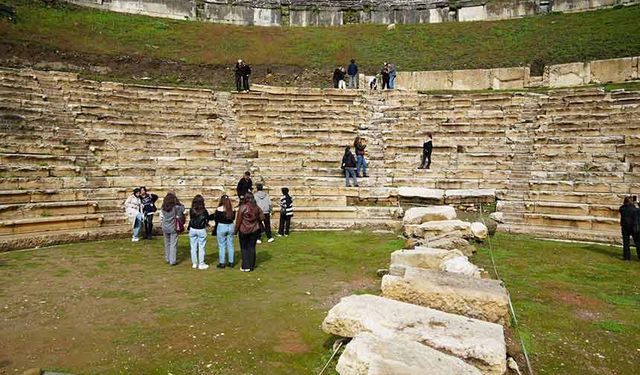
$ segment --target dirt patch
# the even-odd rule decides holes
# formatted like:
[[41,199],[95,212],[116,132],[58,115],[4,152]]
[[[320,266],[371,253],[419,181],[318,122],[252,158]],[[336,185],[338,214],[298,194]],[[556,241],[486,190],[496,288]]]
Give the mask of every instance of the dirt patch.
[[281,353],[305,353],[310,351],[309,347],[304,342],[301,336],[298,332],[292,331],[287,331],[279,334],[277,343],[274,347],[274,351]]
[[361,292],[366,291],[372,293],[379,290],[380,284],[380,279],[372,278],[358,278],[348,282],[340,281],[334,283],[334,286],[339,290],[321,303],[320,307],[324,309],[329,309],[338,303],[341,298],[354,294],[354,292]]
[[551,297],[564,303],[573,306],[591,310],[592,309],[600,309],[604,308],[605,304],[603,302],[596,299],[568,291],[561,290],[551,291]]

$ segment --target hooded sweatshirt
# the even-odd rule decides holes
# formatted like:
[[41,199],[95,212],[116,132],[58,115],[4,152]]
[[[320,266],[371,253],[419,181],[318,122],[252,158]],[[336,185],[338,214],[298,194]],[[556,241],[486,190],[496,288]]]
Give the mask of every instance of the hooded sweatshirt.
[[263,212],[265,214],[270,214],[272,211],[272,203],[269,196],[267,192],[263,191],[257,191],[254,195],[256,202],[258,206]]

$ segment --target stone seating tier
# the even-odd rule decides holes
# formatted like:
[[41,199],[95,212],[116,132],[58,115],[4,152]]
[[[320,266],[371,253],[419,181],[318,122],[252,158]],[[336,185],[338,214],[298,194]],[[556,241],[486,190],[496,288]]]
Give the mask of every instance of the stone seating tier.
[[[133,186],[144,184],[158,194],[175,189],[184,201],[202,191],[211,206],[222,192],[232,192],[243,170],[251,169],[257,180],[264,178],[275,201],[282,185],[290,187],[301,210],[294,223],[302,227],[321,224],[334,229],[338,224],[352,226],[360,219],[357,206],[380,204],[389,207],[399,203],[425,199],[398,196],[397,188],[405,186],[438,189],[495,189],[506,222],[500,227],[514,231],[539,230],[557,236],[612,237],[617,230],[616,211],[622,196],[639,191],[640,180],[640,92],[605,92],[595,89],[556,90],[543,94],[519,93],[482,93],[447,95],[427,95],[403,91],[370,94],[362,90],[302,89],[259,87],[253,92],[232,94],[199,89],[156,87],[79,80],[75,74],[24,70],[0,69],[0,204],[7,223],[14,220],[77,216],[76,208],[95,205],[92,214],[104,216],[100,226],[123,226],[121,205]],[[344,145],[350,145],[357,134],[367,138],[370,179],[360,179],[360,189],[346,189],[339,167]],[[422,142],[428,131],[435,133],[432,170],[418,170]],[[398,219],[388,210],[385,224],[382,216],[368,219],[388,229]],[[76,201],[75,208],[64,205]],[[33,205],[28,210],[19,205]]]

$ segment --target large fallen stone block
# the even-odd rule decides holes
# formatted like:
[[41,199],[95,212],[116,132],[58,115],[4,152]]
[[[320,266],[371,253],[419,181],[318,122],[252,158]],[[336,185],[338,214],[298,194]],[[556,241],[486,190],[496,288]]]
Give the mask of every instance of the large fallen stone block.
[[404,224],[421,224],[428,221],[432,221],[451,220],[456,218],[456,214],[455,209],[451,206],[430,206],[428,207],[412,207],[405,211],[403,220]]
[[435,269],[439,270],[443,261],[455,257],[463,256],[463,253],[457,250],[449,250],[419,246],[411,250],[397,250],[391,254],[391,264],[404,266],[424,268],[425,269]]
[[472,234],[474,239],[481,241],[483,241],[488,235],[488,228],[483,223],[479,222],[475,222],[470,225],[470,229],[471,233]]
[[364,332],[359,334],[347,345],[336,366],[337,372],[342,375],[416,375],[433,374],[444,375],[480,375],[481,373],[478,369],[453,356],[438,351],[414,341],[398,337],[390,339],[384,339],[368,332]]
[[420,224],[414,231],[414,236],[422,237],[426,239],[438,236],[447,233],[459,231],[463,237],[471,238],[471,223],[460,220],[444,220],[440,221],[431,221]]
[[462,237],[463,233],[459,231],[445,233],[439,236],[419,240],[425,245],[431,247],[450,250],[456,249],[461,251],[464,255],[468,256],[472,255],[476,251],[475,247]]
[[397,337],[415,341],[432,348],[452,354],[476,366],[485,374],[503,374],[506,370],[506,348],[503,329],[501,325],[447,313],[424,307],[371,295],[353,295],[344,298],[330,310],[322,325],[324,332],[345,337],[354,337],[363,332],[369,332],[386,339]]
[[400,198],[417,199],[435,203],[439,203],[443,202],[444,198],[444,190],[440,189],[421,188],[413,187],[399,187],[398,191],[398,195]]
[[469,261],[468,256],[460,256],[444,260],[441,265],[440,270],[443,271],[456,274],[464,275],[468,277],[481,278],[482,274],[482,270],[478,267]]
[[460,274],[410,267],[405,267],[404,277],[385,275],[382,280],[382,288],[383,296],[397,300],[436,309],[442,311],[505,325],[509,325],[508,300],[508,292],[499,281],[490,279],[470,278]]

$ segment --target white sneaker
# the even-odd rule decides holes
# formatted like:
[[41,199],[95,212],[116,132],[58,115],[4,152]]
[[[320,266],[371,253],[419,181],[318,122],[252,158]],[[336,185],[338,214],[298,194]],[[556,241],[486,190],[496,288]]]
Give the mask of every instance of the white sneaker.
[[196,264],[192,264],[192,268],[194,269],[198,268],[198,265]]
[[259,238],[257,241],[257,244],[261,244],[262,242]]
[[269,238],[267,242],[270,243],[274,242],[274,238]]
[[205,270],[209,268],[209,265],[205,264],[201,264],[203,265],[199,265],[198,268],[200,270]]
[[131,241],[134,242],[138,242],[139,240],[139,238],[137,237],[132,237]]

